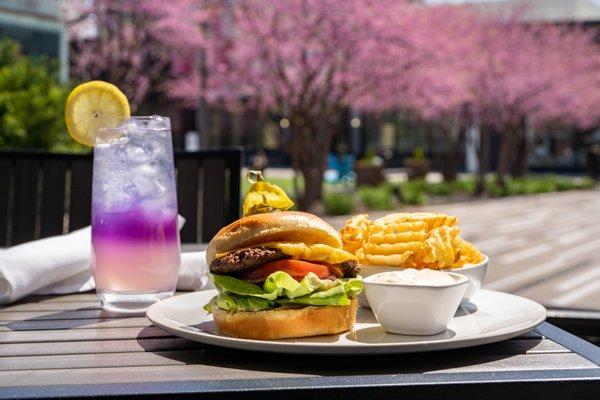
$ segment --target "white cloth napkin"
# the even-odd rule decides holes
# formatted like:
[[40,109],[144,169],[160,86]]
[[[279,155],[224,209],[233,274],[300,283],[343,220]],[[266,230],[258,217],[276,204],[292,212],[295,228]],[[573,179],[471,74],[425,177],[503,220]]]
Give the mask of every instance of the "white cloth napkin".
[[[64,235],[29,242],[0,251],[0,304],[13,302],[30,294],[63,294],[87,291],[96,288],[90,269],[91,241],[91,228],[87,227]],[[178,290],[192,291],[207,288],[209,281],[207,274],[208,270],[205,259],[205,252],[182,253],[182,261],[177,286]]]

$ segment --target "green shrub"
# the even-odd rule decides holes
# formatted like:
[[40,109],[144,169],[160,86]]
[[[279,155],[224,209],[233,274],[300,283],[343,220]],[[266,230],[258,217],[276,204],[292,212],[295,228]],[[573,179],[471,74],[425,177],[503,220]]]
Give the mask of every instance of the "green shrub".
[[325,212],[329,215],[345,215],[350,214],[354,211],[355,205],[354,199],[352,194],[340,192],[328,193],[330,194],[325,195],[324,200]]
[[401,202],[405,204],[421,205],[427,202],[427,196],[425,190],[425,181],[419,180],[414,180],[403,183],[399,185],[399,194]]
[[590,189],[595,187],[596,183],[592,178],[588,177],[573,177],[575,178],[567,177],[555,177],[556,181],[556,190],[563,191],[567,190],[571,190]]
[[455,191],[468,194],[472,194],[475,192],[476,186],[476,182],[475,178],[462,178],[464,179],[457,180],[453,182],[452,183],[453,187]]
[[17,43],[9,39],[5,39],[0,42],[0,147],[12,147],[54,149],[84,149],[69,138],[67,134],[64,119],[64,109],[68,88],[58,82],[56,63],[42,58],[37,59],[26,57]]
[[447,196],[452,194],[453,192],[453,184],[449,182],[441,182],[437,183],[431,183],[427,184],[426,189],[427,193],[429,194],[441,196]]
[[416,160],[424,160],[425,158],[425,153],[423,147],[416,147],[413,152],[413,159]]
[[555,179],[551,179],[546,178],[533,181],[532,189],[534,193],[548,193],[557,191],[556,183]]
[[428,184],[425,179],[414,179],[403,183],[402,185],[404,185],[410,187],[410,188],[415,190],[426,191]]
[[558,178],[556,181],[556,190],[558,191],[562,191],[578,189],[579,187],[577,183],[573,180],[572,180],[565,178]]
[[576,189],[577,186],[573,180],[567,178],[563,178],[552,176],[531,176],[517,179],[505,178],[505,184],[504,188],[500,187],[497,182],[497,178],[491,180],[486,183],[486,187],[490,195],[499,197],[504,196],[537,194],[542,193],[547,193],[564,190]]
[[594,188],[597,184],[595,180],[591,178],[586,176],[587,177],[579,178],[574,178],[573,181],[573,185],[574,183],[576,189],[590,189]]
[[515,193],[511,191],[514,190],[514,187],[510,187],[507,184],[504,188],[499,185],[498,184],[494,178],[494,180],[486,182],[486,189],[489,194],[494,197],[502,197],[512,195],[516,194]]
[[380,185],[379,187],[373,187],[365,186],[358,188],[358,194],[363,204],[370,210],[390,210],[394,208],[394,201],[392,191],[392,187],[388,185]]

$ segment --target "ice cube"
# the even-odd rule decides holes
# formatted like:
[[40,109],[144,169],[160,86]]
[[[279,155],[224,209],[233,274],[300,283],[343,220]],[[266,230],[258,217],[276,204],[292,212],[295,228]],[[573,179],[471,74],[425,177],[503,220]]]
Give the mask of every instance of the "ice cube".
[[153,115],[152,117],[148,119],[146,126],[146,129],[151,130],[164,130],[169,129],[169,121],[167,118],[156,115]]
[[171,198],[167,197],[160,198],[155,198],[147,199],[143,200],[140,204],[143,210],[147,213],[151,215],[160,216],[171,215],[176,209],[173,203]]
[[130,210],[133,206],[135,202],[136,198],[135,194],[131,191],[127,190],[120,190],[105,194],[105,198],[103,202],[103,208],[110,212],[125,212]]
[[146,163],[151,160],[151,154],[149,154],[147,150],[141,147],[130,145],[125,150],[128,163],[129,162],[137,164]]
[[133,168],[131,177],[138,196],[141,198],[159,197],[165,194],[168,180],[165,172],[155,161],[150,163],[145,163]]

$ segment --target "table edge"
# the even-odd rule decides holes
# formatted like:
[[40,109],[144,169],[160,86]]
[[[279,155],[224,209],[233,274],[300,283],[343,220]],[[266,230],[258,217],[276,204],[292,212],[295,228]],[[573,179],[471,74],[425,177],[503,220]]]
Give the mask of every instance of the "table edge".
[[570,333],[547,322],[543,322],[534,328],[534,330],[551,340],[577,354],[597,365],[600,366],[600,348],[592,343],[586,341]]
[[464,387],[485,386],[504,383],[519,384],[533,384],[539,389],[549,388],[548,383],[568,383],[569,390],[576,390],[580,385],[582,389],[591,384],[597,386],[600,382],[600,368],[574,369],[459,373],[420,373],[402,374],[402,381],[398,381],[399,374],[383,375],[369,375],[293,378],[283,378],[275,380],[258,379],[202,381],[195,380],[105,384],[67,385],[24,387],[10,387],[0,388],[0,399],[19,398],[40,399],[92,397],[177,395],[196,394],[224,394],[238,395],[243,392],[245,398],[258,398],[267,393],[276,393],[280,391],[307,392],[313,393],[334,390],[338,394],[361,389],[369,389],[375,392],[389,392],[395,389],[404,389],[429,386],[440,387],[448,385]]

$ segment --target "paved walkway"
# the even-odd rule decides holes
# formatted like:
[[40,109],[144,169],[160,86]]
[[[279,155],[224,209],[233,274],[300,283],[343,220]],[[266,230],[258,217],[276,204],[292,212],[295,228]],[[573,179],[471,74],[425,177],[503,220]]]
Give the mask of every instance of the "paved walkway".
[[[551,307],[579,308],[600,310],[600,191],[573,191],[531,196],[477,201],[462,203],[411,208],[406,211],[420,210],[437,211],[459,216],[462,236],[472,242],[490,257],[490,264],[484,284],[485,288],[504,291],[528,297]],[[345,222],[345,216],[328,219],[338,228]],[[383,213],[372,213],[373,218]]]

